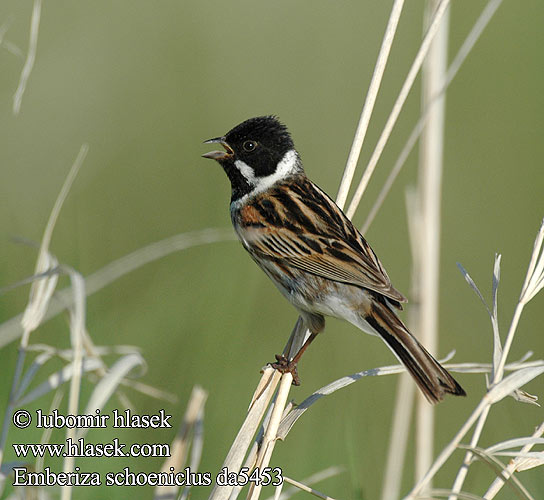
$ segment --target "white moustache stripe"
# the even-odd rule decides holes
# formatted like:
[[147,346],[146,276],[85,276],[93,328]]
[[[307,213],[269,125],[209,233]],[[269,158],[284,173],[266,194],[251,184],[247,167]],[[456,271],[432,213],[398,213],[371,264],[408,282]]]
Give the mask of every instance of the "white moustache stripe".
[[236,167],[248,182],[251,186],[255,184],[255,178],[253,169],[244,162],[240,160],[236,160],[235,165]]
[[235,160],[235,166],[254,189],[250,193],[235,201],[232,205],[239,206],[244,203],[249,198],[272,187],[275,183],[300,170],[300,161],[297,153],[294,149],[287,152],[278,164],[275,172],[265,177],[256,177],[252,168],[244,162],[240,160]]
[[289,150],[278,164],[275,172],[265,177],[256,177],[253,168],[252,168],[244,162],[240,160],[235,160],[235,166],[249,183],[257,187],[263,185],[265,189],[288,175],[297,171],[299,167],[299,161],[297,153],[295,150]]

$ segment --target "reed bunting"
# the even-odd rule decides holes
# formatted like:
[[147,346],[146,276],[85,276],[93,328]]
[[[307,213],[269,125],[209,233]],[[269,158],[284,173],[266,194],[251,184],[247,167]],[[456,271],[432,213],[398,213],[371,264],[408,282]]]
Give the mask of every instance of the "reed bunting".
[[446,393],[465,396],[464,391],[449,373],[428,352],[416,339],[396,315],[393,309],[401,309],[406,298],[393,287],[385,270],[375,253],[360,233],[330,197],[306,177],[301,161],[287,128],[271,115],[249,119],[224,135],[204,142],[221,144],[225,150],[206,153],[203,157],[215,160],[221,165],[231,182],[232,192],[230,208],[233,226],[243,246],[286,298],[294,305],[311,335],[291,362],[278,355],[274,367],[284,372],[292,371],[297,384],[296,365],[303,351],[324,327],[326,315],[344,319],[366,332],[380,336],[406,368],[430,403],[440,402]]

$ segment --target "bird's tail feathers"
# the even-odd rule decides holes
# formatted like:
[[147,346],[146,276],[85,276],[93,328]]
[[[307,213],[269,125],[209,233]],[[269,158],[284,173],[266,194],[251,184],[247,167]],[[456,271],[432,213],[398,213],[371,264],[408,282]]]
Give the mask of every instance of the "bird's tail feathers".
[[417,340],[408,330],[402,322],[385,303],[374,301],[372,307],[372,311],[363,318],[380,336],[404,365],[430,403],[435,404],[443,400],[445,394],[465,396],[465,391],[450,374]]

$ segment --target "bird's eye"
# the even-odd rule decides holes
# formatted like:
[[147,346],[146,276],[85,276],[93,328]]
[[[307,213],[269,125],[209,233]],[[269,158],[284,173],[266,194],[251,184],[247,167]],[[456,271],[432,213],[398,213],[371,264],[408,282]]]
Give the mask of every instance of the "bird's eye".
[[248,140],[243,143],[243,149],[248,152],[254,151],[257,145],[256,141]]

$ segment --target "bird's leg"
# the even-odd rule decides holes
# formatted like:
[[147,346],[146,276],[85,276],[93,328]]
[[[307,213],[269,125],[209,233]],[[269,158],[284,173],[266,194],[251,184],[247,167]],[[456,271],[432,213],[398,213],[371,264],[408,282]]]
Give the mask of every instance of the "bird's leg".
[[317,333],[311,333],[308,338],[290,362],[285,355],[275,355],[277,362],[275,363],[271,363],[272,368],[276,369],[282,373],[291,373],[293,377],[293,385],[300,386],[300,379],[298,375],[297,366],[299,360],[304,352],[317,335]]

